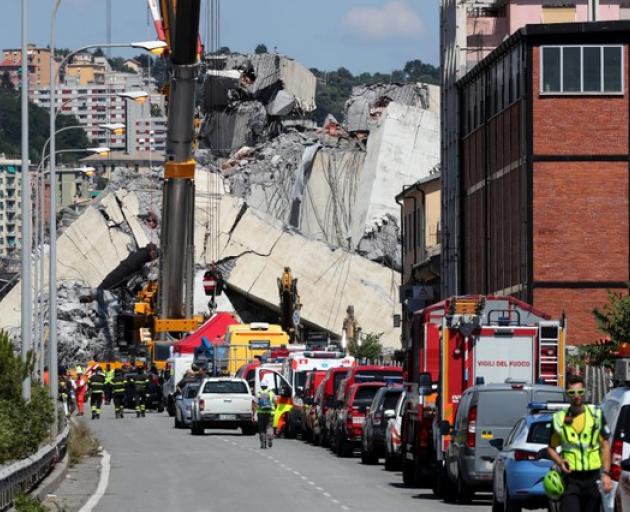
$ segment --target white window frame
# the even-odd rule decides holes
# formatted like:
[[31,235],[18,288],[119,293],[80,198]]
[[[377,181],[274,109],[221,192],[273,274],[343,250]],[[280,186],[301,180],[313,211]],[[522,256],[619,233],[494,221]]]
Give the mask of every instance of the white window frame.
[[[625,58],[624,45],[620,44],[595,44],[591,45],[585,44],[583,45],[546,45],[540,46],[540,56],[539,60],[540,68],[540,79],[539,90],[541,96],[625,96],[625,78],[624,74],[625,66]],[[569,47],[580,47],[580,91],[564,91],[563,55],[564,55],[563,49]],[[621,86],[620,91],[604,91],[604,48],[619,48],[621,52],[620,68]],[[600,77],[601,91],[583,91],[584,85],[584,48],[600,48]],[[560,51],[560,91],[544,91],[544,63],[543,54],[545,48],[558,48]]]

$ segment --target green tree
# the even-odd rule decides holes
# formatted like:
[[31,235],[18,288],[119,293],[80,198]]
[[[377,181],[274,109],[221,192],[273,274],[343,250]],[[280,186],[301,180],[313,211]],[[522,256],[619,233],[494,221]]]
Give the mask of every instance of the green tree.
[[615,293],[609,290],[608,295],[609,302],[602,309],[594,308],[593,313],[599,329],[610,337],[613,343],[618,344],[624,342],[630,342],[630,296],[628,292],[624,293]]
[[15,86],[12,81],[11,78],[10,74],[8,70],[5,70],[0,80],[0,89],[7,91],[14,92],[15,90]]
[[259,54],[265,54],[269,53],[266,45],[261,43],[262,44],[258,44],[255,49],[255,54],[261,55]]
[[15,352],[13,345],[6,331],[0,331],[0,464],[16,459],[23,458],[36,451],[41,443],[47,438],[53,418],[53,407],[46,390],[37,383],[33,383],[30,402],[25,402],[21,394],[21,385],[24,379],[28,377],[33,368],[33,362],[32,353],[29,353],[26,361],[22,361],[20,355]]
[[366,359],[370,361],[378,360],[382,354],[383,348],[380,339],[384,333],[369,333],[364,336],[360,343],[360,344],[351,339],[348,344],[348,352],[357,359]]
[[105,55],[105,54],[102,48],[99,47],[94,50],[93,55],[96,57],[104,57]]
[[[21,111],[20,96],[0,88],[0,152],[13,156],[20,156],[21,138]],[[44,144],[49,136],[49,111],[29,102],[29,157],[34,162],[39,162]],[[60,133],[57,137],[57,149],[72,149],[89,147],[89,141],[83,129],[74,129]],[[57,118],[56,125],[58,129],[63,127],[80,125],[75,117],[61,114]],[[82,155],[72,155],[72,158],[80,158]]]

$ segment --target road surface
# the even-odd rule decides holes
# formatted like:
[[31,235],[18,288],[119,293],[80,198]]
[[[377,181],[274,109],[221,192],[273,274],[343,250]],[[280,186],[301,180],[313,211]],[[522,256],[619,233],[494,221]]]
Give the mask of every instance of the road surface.
[[383,466],[363,466],[358,458],[340,459],[321,447],[315,447],[298,440],[277,439],[272,449],[260,450],[257,437],[240,436],[240,431],[207,431],[204,437],[191,436],[188,430],[173,429],[173,420],[165,414],[147,413],[147,417],[138,419],[129,414],[122,420],[115,420],[112,407],[105,407],[102,418],[97,421],[86,420],[110,457],[111,471],[107,489],[94,510],[98,512],[146,511],[165,510],[193,512],[268,511],[373,511],[394,510],[398,512],[456,510],[461,512],[490,510],[489,496],[468,506],[448,505],[433,499],[429,490],[402,488],[400,473],[384,471]]

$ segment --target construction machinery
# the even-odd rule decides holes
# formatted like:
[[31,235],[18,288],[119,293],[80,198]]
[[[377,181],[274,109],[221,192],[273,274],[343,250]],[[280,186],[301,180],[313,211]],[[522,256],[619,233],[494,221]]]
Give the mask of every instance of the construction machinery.
[[297,278],[293,277],[290,267],[285,267],[282,275],[277,282],[278,284],[280,308],[280,324],[282,328],[289,336],[289,344],[301,343],[301,310],[302,306],[297,288]]

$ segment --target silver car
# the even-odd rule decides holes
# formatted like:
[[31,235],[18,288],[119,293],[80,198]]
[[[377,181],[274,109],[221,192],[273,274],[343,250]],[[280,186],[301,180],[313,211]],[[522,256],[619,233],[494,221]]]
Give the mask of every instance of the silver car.
[[177,393],[175,401],[175,418],[174,422],[175,428],[188,428],[190,425],[192,417],[192,407],[193,401],[196,397],[199,391],[200,383],[189,383],[184,386],[181,394]]
[[[403,407],[405,402],[406,392],[403,391],[397,402],[393,415],[387,418],[388,422],[385,433],[385,469],[389,471],[398,469],[401,465],[401,435],[402,415]],[[385,411],[385,415],[389,416],[390,411]]]

